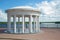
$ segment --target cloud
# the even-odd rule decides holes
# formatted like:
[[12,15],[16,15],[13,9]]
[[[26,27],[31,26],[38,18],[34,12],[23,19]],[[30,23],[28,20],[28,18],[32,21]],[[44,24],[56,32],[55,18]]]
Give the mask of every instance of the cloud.
[[36,8],[40,9],[41,12],[45,14],[49,14],[54,13],[54,7],[56,4],[55,3],[51,1],[52,2],[44,1],[35,5],[38,7]]
[[49,2],[47,1],[43,1],[41,2],[36,4],[37,8],[41,11],[42,14],[40,16],[40,21],[46,21],[44,22],[49,21],[59,21],[60,19],[59,20],[60,14],[60,0],[56,1],[58,0],[53,1],[55,0]]
[[7,14],[2,12],[2,10],[0,10],[0,22],[4,22],[7,21]]

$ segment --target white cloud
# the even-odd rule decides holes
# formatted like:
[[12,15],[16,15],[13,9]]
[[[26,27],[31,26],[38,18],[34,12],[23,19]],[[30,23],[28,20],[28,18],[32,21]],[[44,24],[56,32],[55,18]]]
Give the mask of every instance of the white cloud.
[[2,10],[0,10],[0,22],[8,21],[7,20],[7,14],[2,12]]
[[51,1],[52,2],[44,1],[35,5],[39,8],[37,9],[41,9],[39,10],[45,14],[49,14],[54,13],[54,7],[56,4],[55,3]]
[[[53,1],[55,0],[49,2],[47,1],[42,1],[41,3],[37,3],[36,5],[39,10],[40,8],[41,13],[42,11],[42,16],[40,16],[40,21],[46,21],[44,22],[49,21],[59,21],[60,19],[59,20],[60,14],[60,0],[56,1],[57,0]],[[43,14],[44,14],[44,15],[43,16]],[[59,16],[58,17],[58,15],[59,15]]]

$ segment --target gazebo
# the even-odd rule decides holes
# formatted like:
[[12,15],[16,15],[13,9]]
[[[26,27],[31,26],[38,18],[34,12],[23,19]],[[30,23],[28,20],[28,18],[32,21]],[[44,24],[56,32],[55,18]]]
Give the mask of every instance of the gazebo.
[[[30,8],[26,7],[22,8],[24,7],[16,7],[6,10],[8,23],[7,24],[7,28],[8,32],[13,33],[35,33],[40,32],[40,25],[39,21],[40,11],[38,9],[29,7]],[[16,17],[18,17],[18,21],[20,25],[20,18],[22,18],[22,26],[17,27],[19,26],[15,26],[17,25],[16,22]],[[29,24],[27,29],[25,26],[25,18],[28,17],[29,21]],[[11,26],[11,17],[13,17],[13,29]],[[32,22],[32,20],[33,20],[33,21]]]

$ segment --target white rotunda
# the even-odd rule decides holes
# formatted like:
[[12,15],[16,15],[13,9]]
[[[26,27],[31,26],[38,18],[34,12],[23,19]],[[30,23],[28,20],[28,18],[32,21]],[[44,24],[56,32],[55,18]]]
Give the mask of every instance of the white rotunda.
[[[40,23],[39,22],[40,11],[39,10],[31,7],[16,7],[6,10],[6,13],[7,13],[7,20],[8,20],[8,23],[7,23],[8,25],[7,25],[7,29],[10,33],[36,33],[40,31]],[[26,28],[26,26],[25,26],[25,19],[27,17],[29,18],[29,24],[28,27]],[[21,24],[22,26],[17,26],[16,17],[18,17],[18,22],[20,24],[20,18],[22,18],[22,24]],[[11,27],[11,17],[13,17],[13,28]],[[32,19],[32,18],[34,18]],[[32,21],[33,20],[33,21]]]

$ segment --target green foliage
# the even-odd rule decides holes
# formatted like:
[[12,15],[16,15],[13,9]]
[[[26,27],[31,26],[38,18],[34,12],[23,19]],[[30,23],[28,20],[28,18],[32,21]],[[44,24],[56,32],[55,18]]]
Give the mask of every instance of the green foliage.
[[6,24],[8,22],[0,22],[0,24]]

